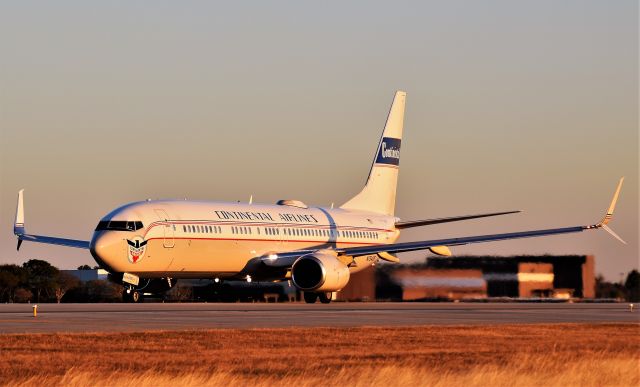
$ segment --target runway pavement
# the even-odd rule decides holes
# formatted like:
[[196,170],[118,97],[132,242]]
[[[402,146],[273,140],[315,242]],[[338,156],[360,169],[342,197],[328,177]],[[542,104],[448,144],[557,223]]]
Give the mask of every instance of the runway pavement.
[[151,330],[181,330],[225,328],[317,327],[440,325],[547,323],[603,323],[640,322],[639,309],[629,312],[629,304],[553,303],[349,303],[315,304],[311,305],[298,303],[264,304],[223,304],[213,303],[175,304],[150,303],[146,304],[39,304],[37,317],[32,316],[32,304],[0,304],[0,333],[87,332],[125,332]]

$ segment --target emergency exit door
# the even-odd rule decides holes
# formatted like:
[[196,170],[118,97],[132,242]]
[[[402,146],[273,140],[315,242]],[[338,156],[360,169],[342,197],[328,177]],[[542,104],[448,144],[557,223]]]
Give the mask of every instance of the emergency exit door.
[[175,236],[174,238],[175,230],[175,225],[171,224],[170,221],[171,220],[168,214],[165,210],[161,209],[154,209],[154,211],[160,220],[162,224],[163,234],[163,246],[166,248],[173,248],[175,245]]

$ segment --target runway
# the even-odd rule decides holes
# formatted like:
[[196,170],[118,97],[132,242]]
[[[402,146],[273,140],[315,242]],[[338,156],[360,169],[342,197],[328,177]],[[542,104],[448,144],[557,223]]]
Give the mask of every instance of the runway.
[[210,303],[176,304],[149,303],[145,304],[39,304],[37,317],[32,316],[32,304],[10,304],[0,305],[0,333],[91,332],[127,332],[153,330],[182,330],[228,328],[322,327],[385,326],[453,325],[544,323],[640,323],[640,314],[637,309],[629,312],[629,304],[549,303],[349,303],[315,304],[311,305],[298,303],[268,304],[226,304]]

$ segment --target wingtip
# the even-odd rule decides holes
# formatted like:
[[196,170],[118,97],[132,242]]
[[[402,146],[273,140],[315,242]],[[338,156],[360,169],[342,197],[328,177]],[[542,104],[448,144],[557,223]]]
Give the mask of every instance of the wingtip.
[[600,223],[599,224],[599,225],[603,226],[609,223],[613,217],[613,216],[617,202],[624,180],[624,176],[620,178],[613,196],[608,209],[604,217]]
[[610,228],[606,225],[602,225],[602,228],[606,231],[616,239],[622,243],[626,245],[628,243],[624,240],[618,235]]
[[602,228],[615,238],[621,242],[625,244],[627,243],[606,225],[612,220],[615,209],[616,204],[621,191],[622,185],[624,181],[624,176],[620,178],[606,214],[600,222],[591,226],[585,226],[584,229],[597,229]]

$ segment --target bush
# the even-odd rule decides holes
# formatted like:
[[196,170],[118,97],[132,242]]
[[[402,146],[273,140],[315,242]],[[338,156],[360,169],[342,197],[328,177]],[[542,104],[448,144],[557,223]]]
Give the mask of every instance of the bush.
[[81,284],[80,286],[69,290],[63,299],[64,302],[121,302],[123,286],[104,280],[92,280]]
[[15,291],[13,299],[15,303],[22,303],[31,302],[33,298],[33,294],[30,290],[22,288],[19,288]]

